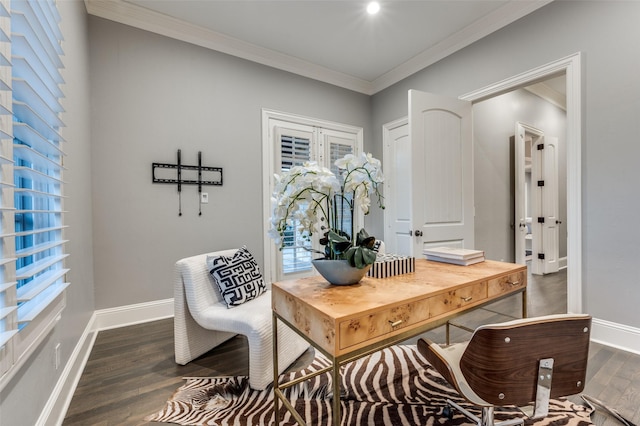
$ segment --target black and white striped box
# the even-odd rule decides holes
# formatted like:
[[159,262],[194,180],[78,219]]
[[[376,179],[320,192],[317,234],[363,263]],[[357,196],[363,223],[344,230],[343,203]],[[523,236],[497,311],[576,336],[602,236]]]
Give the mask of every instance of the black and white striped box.
[[367,275],[374,278],[385,278],[402,274],[410,273],[415,271],[415,258],[413,257],[403,256],[391,254],[387,254],[378,256],[377,260],[373,263]]

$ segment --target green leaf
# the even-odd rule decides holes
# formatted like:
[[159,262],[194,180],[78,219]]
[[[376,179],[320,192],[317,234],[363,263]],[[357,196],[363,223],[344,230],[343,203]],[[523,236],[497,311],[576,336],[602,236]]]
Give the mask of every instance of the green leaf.
[[329,241],[334,242],[350,242],[350,240],[346,234],[340,234],[334,231],[335,230],[330,230],[328,233],[328,237]]
[[367,264],[373,264],[375,261],[377,257],[377,253],[375,251],[368,248],[362,248],[363,255],[363,259],[366,265]]
[[354,266],[359,269],[362,269],[365,265],[363,258],[363,255],[361,247],[357,247],[355,251],[354,258]]
[[369,235],[363,227],[357,234],[356,243],[357,246],[362,245],[362,241],[363,242],[370,237]]
[[374,247],[376,239],[374,236],[370,236],[366,231],[365,229],[361,229],[358,233],[357,235],[356,244],[358,246],[362,246],[371,249]]
[[333,252],[341,257],[345,253],[351,248],[351,241],[344,235],[339,234],[331,229],[328,234],[328,238],[330,242],[331,248]]
[[355,254],[356,249],[355,247],[351,247],[344,255],[344,259],[349,261],[349,262],[351,266],[355,266],[354,256]]
[[351,243],[347,241],[345,242],[336,242],[332,243],[332,247],[334,252],[337,254],[342,254],[344,253],[351,248]]

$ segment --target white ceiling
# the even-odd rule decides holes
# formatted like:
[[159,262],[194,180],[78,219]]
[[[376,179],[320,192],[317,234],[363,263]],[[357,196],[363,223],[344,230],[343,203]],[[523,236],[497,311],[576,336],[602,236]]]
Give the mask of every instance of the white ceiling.
[[345,0],[290,0],[286,1],[256,0],[85,0],[88,13],[192,43],[367,94],[375,93],[545,5],[553,0],[398,0],[380,1],[381,9],[377,15],[368,15],[365,10],[367,1]]

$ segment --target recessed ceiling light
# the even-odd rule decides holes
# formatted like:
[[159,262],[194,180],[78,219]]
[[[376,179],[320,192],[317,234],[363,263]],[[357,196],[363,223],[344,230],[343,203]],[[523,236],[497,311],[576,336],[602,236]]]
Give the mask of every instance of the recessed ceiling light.
[[378,2],[374,1],[371,2],[367,4],[367,12],[372,15],[378,13],[380,9],[380,6]]

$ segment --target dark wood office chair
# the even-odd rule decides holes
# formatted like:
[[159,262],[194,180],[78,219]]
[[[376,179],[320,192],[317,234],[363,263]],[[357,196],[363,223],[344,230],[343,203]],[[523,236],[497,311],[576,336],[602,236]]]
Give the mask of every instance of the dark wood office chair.
[[[448,404],[482,426],[494,426],[494,407],[513,405],[520,407],[530,418],[541,418],[547,416],[549,399],[572,395],[584,391],[591,326],[591,315],[562,314],[532,318],[525,318],[498,324],[483,325],[477,328],[468,342],[443,347],[425,339],[418,339],[418,349],[432,365],[466,400],[482,409],[481,419],[450,400]],[[498,423],[504,425],[523,424],[523,418]],[[522,409],[533,404],[533,408]]]

